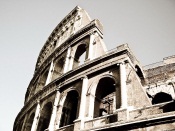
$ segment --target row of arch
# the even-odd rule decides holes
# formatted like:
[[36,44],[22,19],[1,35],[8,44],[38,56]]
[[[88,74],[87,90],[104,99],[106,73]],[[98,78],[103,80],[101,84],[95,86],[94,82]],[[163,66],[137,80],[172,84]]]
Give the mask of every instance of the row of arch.
[[[116,79],[111,75],[105,75],[101,77],[100,78],[100,79],[89,87],[87,92],[92,94],[89,95],[94,95],[94,104],[93,109],[88,109],[93,111],[92,119],[98,117],[104,116],[105,115],[112,114],[115,109],[119,109],[121,105],[121,98],[120,89],[117,83],[118,83]],[[59,127],[62,127],[68,125],[74,124],[74,122],[79,116],[81,93],[81,91],[76,89],[77,88],[71,88],[67,93],[63,92],[60,94],[62,94],[59,101],[61,110],[60,118],[57,118],[59,122]],[[43,131],[49,127],[53,106],[53,104],[50,100],[50,102],[46,103],[40,111],[40,115],[37,127],[37,131]],[[159,93],[155,95],[154,99],[152,99],[152,104],[156,104],[164,102],[171,101],[172,97],[164,93]],[[31,130],[33,121],[34,121],[35,113],[33,112],[29,116],[25,126],[26,131],[30,131]]]
[[[111,76],[109,77],[105,77],[101,78],[98,82],[99,83],[92,86],[96,86],[96,90],[93,91],[95,91],[94,94],[96,96],[94,102],[94,111],[93,116],[94,118],[109,114],[111,114],[112,113],[114,108],[120,108],[120,106],[116,107],[113,107],[117,105],[115,104],[114,103],[116,95],[116,80],[114,79],[115,78]],[[68,125],[73,124],[75,119],[77,119],[79,115],[81,95],[80,91],[74,88],[74,89],[69,90],[66,94],[67,95],[62,95],[59,102],[60,104],[63,103],[61,111],[61,118],[58,118],[59,123],[59,127],[62,127]],[[37,127],[37,131],[43,131],[49,127],[49,125],[51,117],[53,107],[53,103],[51,102],[47,102],[40,111],[40,115]],[[30,114],[27,118],[28,120],[24,123],[28,123],[25,126],[25,130],[28,131],[30,131],[32,127],[32,124],[34,120],[35,116],[35,112],[31,113]],[[67,96],[66,97],[66,98],[63,97]]]
[[54,50],[56,48],[62,43],[71,35],[75,33],[75,31],[77,31],[78,26],[75,25],[82,23],[80,22],[81,18],[81,15],[79,11],[77,11],[81,9],[78,7],[76,7],[73,12],[74,13],[72,13],[65,17],[61,23],[59,23],[59,24],[54,30],[49,37],[42,49],[39,56],[37,61],[36,68],[37,69],[42,63]]
[[[41,74],[33,84],[31,89],[30,92],[30,97],[32,96],[40,90],[46,85],[50,82],[61,76],[63,74],[70,70],[77,68],[79,66],[84,63],[87,58],[88,60],[89,45],[85,42],[79,42],[81,43],[75,46],[77,46],[76,48],[72,47],[69,47],[67,50],[67,52],[65,52],[58,58],[51,63],[45,70],[41,72]],[[49,74],[51,71],[51,76],[49,76]]]
[[147,88],[146,91],[148,95],[148,97],[152,99],[152,104],[157,104],[165,102],[172,101],[175,97],[175,87],[173,83],[174,82],[168,82],[166,85],[166,83],[161,85],[157,85],[157,84],[154,86]]

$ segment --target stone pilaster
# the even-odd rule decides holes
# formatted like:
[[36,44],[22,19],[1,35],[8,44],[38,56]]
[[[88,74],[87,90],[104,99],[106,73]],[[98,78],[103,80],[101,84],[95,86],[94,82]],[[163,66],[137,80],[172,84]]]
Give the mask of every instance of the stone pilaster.
[[120,83],[121,97],[121,108],[123,109],[127,108],[127,96],[126,81],[126,70],[125,63],[121,63],[119,64],[120,68]]
[[32,126],[31,131],[36,131],[37,130],[37,126],[39,121],[40,113],[40,102],[38,101],[35,113],[35,115]]
[[67,50],[66,60],[65,61],[63,73],[66,73],[69,69],[70,63],[69,65],[70,61],[70,58],[71,48],[70,46]]
[[90,36],[89,46],[88,55],[88,59],[86,60],[91,60],[93,57],[93,45],[95,37],[95,34],[93,32]]
[[83,129],[84,127],[85,112],[86,108],[86,95],[88,87],[88,79],[86,75],[85,77],[81,78],[83,79],[82,86],[81,99],[80,103],[79,118],[77,119],[81,120],[80,129]]
[[60,98],[60,92],[61,91],[57,90],[54,103],[51,117],[49,125],[49,131],[54,131],[55,120],[56,118],[57,109]]
[[70,55],[69,59],[69,63],[68,70],[69,71],[73,69],[74,61],[74,57]]
[[54,65],[52,60],[51,64],[47,78],[45,85],[47,85],[51,80],[53,70],[54,66]]

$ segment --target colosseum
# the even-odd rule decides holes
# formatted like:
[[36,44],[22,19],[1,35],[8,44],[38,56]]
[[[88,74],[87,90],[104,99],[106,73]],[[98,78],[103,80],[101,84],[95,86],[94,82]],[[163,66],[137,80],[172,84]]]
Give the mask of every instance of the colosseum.
[[13,131],[97,131],[101,130],[105,131],[126,130],[147,130],[151,131],[160,130],[175,130],[175,56],[170,56],[165,58],[160,62],[146,66],[142,66],[136,58],[132,51],[127,44],[123,44],[112,50],[108,51],[103,40],[103,27],[98,19],[92,20],[91,19],[85,10],[77,6],[59,23],[48,38],[40,52],[37,61],[33,77],[30,82],[26,92],[24,103],[23,107],[17,116],[14,123]]

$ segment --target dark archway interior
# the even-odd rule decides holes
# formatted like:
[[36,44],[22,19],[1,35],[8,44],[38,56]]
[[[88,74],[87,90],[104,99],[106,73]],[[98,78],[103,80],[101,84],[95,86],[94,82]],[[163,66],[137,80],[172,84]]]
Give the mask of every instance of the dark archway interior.
[[62,111],[62,114],[60,123],[60,127],[68,125],[73,124],[74,121],[77,117],[78,101],[78,95],[77,91],[70,91],[67,95]]
[[53,73],[52,80],[53,80],[61,76],[63,72],[64,60],[65,62],[64,57],[62,57],[62,58],[57,61],[56,61]]
[[86,45],[84,44],[80,44],[82,45],[79,45],[76,51],[75,55],[75,59],[79,60],[80,56],[86,51]]
[[113,105],[113,101],[114,103],[113,99],[115,95],[115,82],[112,78],[106,77],[104,78],[102,78],[99,82],[97,86],[96,92],[95,96],[96,96],[95,100],[94,111],[94,117],[99,117],[103,115],[112,113]]
[[140,67],[136,65],[135,67],[137,75],[138,75],[140,79],[143,79],[144,77],[142,72],[140,68],[138,68]]
[[169,94],[162,92],[158,93],[154,96],[154,97],[152,101],[152,104],[156,104],[170,101],[172,100],[171,94],[170,96]]
[[43,86],[41,87],[45,86],[47,78],[49,71],[49,67],[43,74],[40,79],[40,84]]
[[17,125],[17,130],[15,131],[21,130],[22,130],[22,129],[24,122],[24,118],[22,118],[22,119],[18,126]]
[[38,126],[37,131],[43,131],[48,128],[51,116],[52,112],[52,103],[50,102],[46,104],[43,108],[41,112],[41,116],[40,117]]
[[26,124],[26,131],[31,131],[32,126],[35,114],[36,113],[32,113],[29,118]]
[[84,62],[87,57],[86,50],[86,44],[82,44],[80,45],[79,45],[77,49],[75,54],[73,68],[77,68],[75,67],[80,66],[78,65],[84,63]]

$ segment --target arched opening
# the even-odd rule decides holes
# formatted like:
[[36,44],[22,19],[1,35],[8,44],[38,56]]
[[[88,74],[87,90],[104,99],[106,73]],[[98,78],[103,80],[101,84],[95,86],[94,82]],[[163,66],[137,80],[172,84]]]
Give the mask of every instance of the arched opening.
[[139,66],[137,65],[135,66],[136,72],[136,73],[139,77],[142,83],[143,83],[144,77],[142,72]]
[[68,125],[73,124],[73,121],[77,118],[78,110],[78,95],[77,91],[73,90],[73,91],[68,92],[66,99],[64,103],[63,109],[62,110],[62,114],[60,123],[60,127]]
[[45,86],[47,78],[49,72],[49,68],[47,68],[43,73],[40,78],[39,83],[40,88],[38,89],[40,89]]
[[55,63],[54,72],[53,70],[52,80],[53,80],[61,76],[63,72],[64,59],[62,56],[62,58],[56,61]]
[[172,96],[169,94],[162,92],[158,93],[154,96],[154,97],[152,101],[152,104],[156,104],[170,101],[172,100]]
[[39,122],[38,126],[37,131],[43,131],[48,128],[51,116],[52,112],[52,103],[50,102],[46,104],[43,108],[41,112],[40,119],[39,117]]
[[38,83],[38,77],[33,84],[33,86],[30,91],[30,97],[31,97],[38,91],[37,87]]
[[26,131],[31,131],[32,126],[35,114],[36,113],[32,113],[29,118],[27,122],[25,128],[26,126]]
[[83,64],[87,57],[86,48],[86,44],[82,44],[80,45],[79,45],[75,53],[73,67],[73,69],[77,67],[81,64]]
[[104,115],[111,114],[113,112],[113,108],[117,108],[113,106],[116,106],[115,99],[116,98],[115,91],[115,82],[112,78],[106,77],[101,79],[100,79],[99,83],[98,83],[95,95],[95,99],[94,112],[94,118],[97,117],[103,116]]

